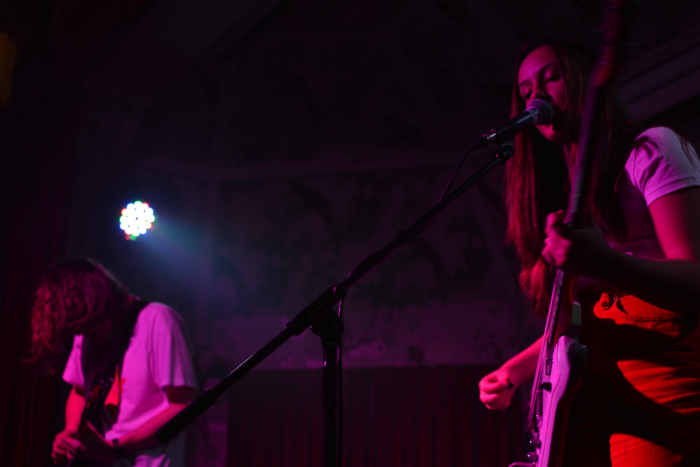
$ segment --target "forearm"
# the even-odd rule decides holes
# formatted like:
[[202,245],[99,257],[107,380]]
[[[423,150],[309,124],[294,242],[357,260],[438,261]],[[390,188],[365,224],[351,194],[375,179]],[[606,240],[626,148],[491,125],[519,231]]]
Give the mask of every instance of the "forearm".
[[65,429],[71,432],[77,432],[80,424],[80,422],[85,405],[85,400],[82,394],[82,390],[75,387],[73,387],[70,392],[66,403],[65,418],[66,424]]
[[528,347],[510,359],[501,367],[510,373],[510,382],[517,387],[520,386],[533,378],[536,371],[537,363],[543,337],[541,337]]
[[653,260],[634,256],[613,250],[601,264],[601,268],[595,273],[595,278],[614,288],[635,296],[644,301],[664,309],[681,313],[698,313],[700,300],[700,264],[690,260],[682,259],[671,259]]
[[168,421],[184,408],[188,404],[182,404],[174,403],[156,415],[134,430],[126,434],[118,439],[120,444],[124,447],[127,453],[157,445],[159,442],[155,437],[155,432]]

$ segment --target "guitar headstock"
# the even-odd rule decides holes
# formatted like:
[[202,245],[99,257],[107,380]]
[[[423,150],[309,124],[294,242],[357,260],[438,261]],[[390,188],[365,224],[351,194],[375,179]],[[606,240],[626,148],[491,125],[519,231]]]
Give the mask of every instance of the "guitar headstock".
[[601,88],[606,86],[611,82],[620,66],[624,49],[624,44],[628,43],[628,38],[626,32],[630,14],[631,7],[630,3],[639,3],[623,0],[608,0],[605,10],[605,20],[603,24],[599,29],[603,34],[598,54],[598,59],[592,73],[592,84]]

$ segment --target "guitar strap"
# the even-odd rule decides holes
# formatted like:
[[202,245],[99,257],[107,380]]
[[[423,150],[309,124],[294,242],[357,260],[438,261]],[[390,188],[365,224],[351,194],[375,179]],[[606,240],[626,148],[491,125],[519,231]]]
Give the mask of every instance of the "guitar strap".
[[114,376],[119,365],[120,369],[124,355],[129,346],[135,325],[140,312],[150,303],[136,299],[132,305],[125,319],[105,343],[97,343],[85,336],[83,338],[81,352],[81,366],[85,384],[84,393],[87,399],[97,384],[102,386],[102,398],[98,401],[92,420],[94,426],[100,431],[104,429],[98,421],[101,409],[114,381]]

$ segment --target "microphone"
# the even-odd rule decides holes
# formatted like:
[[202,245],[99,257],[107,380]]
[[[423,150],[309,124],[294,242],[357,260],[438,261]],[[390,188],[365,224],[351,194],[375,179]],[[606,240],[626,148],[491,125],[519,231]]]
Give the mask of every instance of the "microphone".
[[517,133],[526,128],[535,125],[540,125],[548,123],[552,119],[554,112],[552,106],[546,101],[539,99],[535,99],[530,104],[522,113],[512,118],[501,124],[498,128],[487,133],[479,138],[474,144],[474,148],[482,147],[492,142],[497,138],[502,141],[508,141],[514,138]]

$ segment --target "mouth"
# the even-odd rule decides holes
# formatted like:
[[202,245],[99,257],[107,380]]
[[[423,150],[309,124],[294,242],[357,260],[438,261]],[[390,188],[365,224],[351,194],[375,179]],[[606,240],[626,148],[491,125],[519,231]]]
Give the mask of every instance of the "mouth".
[[552,126],[556,124],[560,124],[564,119],[564,112],[560,107],[556,105],[552,105],[553,110],[553,114],[552,118],[548,123],[548,125]]

